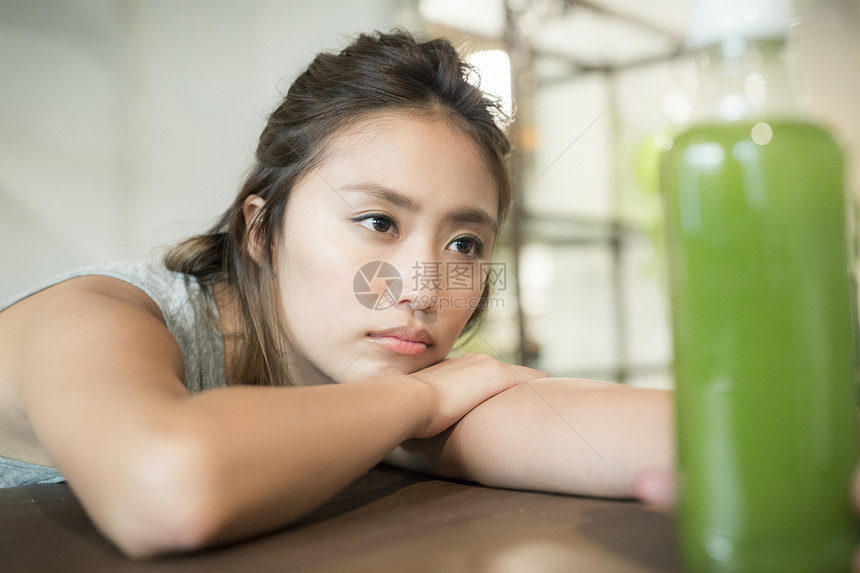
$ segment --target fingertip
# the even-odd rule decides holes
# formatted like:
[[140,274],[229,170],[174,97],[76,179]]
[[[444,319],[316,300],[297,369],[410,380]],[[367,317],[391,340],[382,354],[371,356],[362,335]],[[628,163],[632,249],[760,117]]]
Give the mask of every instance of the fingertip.
[[675,475],[672,470],[664,469],[649,469],[640,473],[634,478],[633,489],[634,495],[643,502],[653,505],[665,508],[669,508],[675,505],[676,486]]

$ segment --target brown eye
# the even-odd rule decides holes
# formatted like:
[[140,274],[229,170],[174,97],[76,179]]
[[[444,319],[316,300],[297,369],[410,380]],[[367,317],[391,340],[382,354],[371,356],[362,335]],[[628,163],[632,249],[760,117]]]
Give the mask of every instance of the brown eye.
[[448,248],[456,252],[458,252],[471,257],[480,257],[483,253],[483,244],[477,238],[471,237],[461,237],[454,240],[450,243]]
[[383,218],[377,218],[379,217],[370,219],[371,227],[372,225],[373,230],[384,233],[389,231],[392,227],[392,223],[390,220]]
[[389,234],[396,232],[396,223],[389,217],[377,214],[368,215],[353,219],[365,228],[378,233]]

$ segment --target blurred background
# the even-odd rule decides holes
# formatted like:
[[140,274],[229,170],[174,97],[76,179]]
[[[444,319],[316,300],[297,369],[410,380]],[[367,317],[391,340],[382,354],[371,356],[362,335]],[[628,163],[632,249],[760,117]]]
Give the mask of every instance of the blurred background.
[[[418,34],[448,36],[481,71],[482,85],[517,110],[509,131],[516,147],[512,158],[520,195],[497,256],[508,272],[494,295],[500,300],[468,348],[539,366],[553,376],[589,377],[651,387],[671,387],[671,346],[662,255],[662,232],[657,170],[659,153],[690,114],[692,72],[682,42],[692,5],[686,0],[331,0],[0,0],[0,300],[62,271],[93,262],[142,259],[178,239],[207,228],[230,203],[249,165],[266,116],[317,51],[341,49],[358,32],[402,26]],[[860,0],[798,0],[792,52],[804,106],[846,146],[851,194],[860,193],[860,34]]]

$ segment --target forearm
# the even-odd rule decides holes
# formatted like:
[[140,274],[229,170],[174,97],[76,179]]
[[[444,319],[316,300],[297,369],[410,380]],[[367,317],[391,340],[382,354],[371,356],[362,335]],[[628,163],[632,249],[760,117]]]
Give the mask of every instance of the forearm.
[[426,406],[421,388],[408,387],[395,378],[386,377],[348,384],[290,388],[233,387],[203,393],[167,404],[152,404],[160,410],[151,418],[164,424],[158,431],[148,423],[136,426],[149,435],[138,449],[116,454],[111,488],[92,489],[94,483],[69,481],[74,488],[80,483],[82,498],[101,529],[128,554],[142,556],[169,551],[193,549],[238,539],[283,526],[311,511],[383,458],[396,444],[410,437],[422,420]]
[[230,538],[282,525],[303,515],[326,500],[376,463],[398,443],[410,436],[421,422],[425,406],[413,387],[407,387],[394,378],[381,378],[349,384],[283,389],[233,388],[200,396],[195,407],[202,416],[214,423],[221,432],[216,445],[212,447],[208,470],[223,516],[222,530],[216,537]]
[[491,398],[475,408],[445,435],[435,440],[407,442],[390,460],[419,469],[447,476],[473,480],[487,485],[587,495],[622,497],[631,496],[634,476],[645,468],[671,466],[673,457],[671,392],[639,389],[621,385],[570,379],[542,379],[518,386]]

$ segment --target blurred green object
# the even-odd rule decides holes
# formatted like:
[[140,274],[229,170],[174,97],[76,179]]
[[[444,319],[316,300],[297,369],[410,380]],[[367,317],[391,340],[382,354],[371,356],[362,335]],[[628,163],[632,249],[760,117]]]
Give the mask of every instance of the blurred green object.
[[857,452],[854,395],[855,352],[842,154],[828,133],[813,125],[795,121],[741,122],[697,125],[678,135],[665,159],[665,200],[676,363],[680,535],[686,564],[691,571],[798,572],[847,570],[856,538],[856,523],[850,501],[850,485]]

